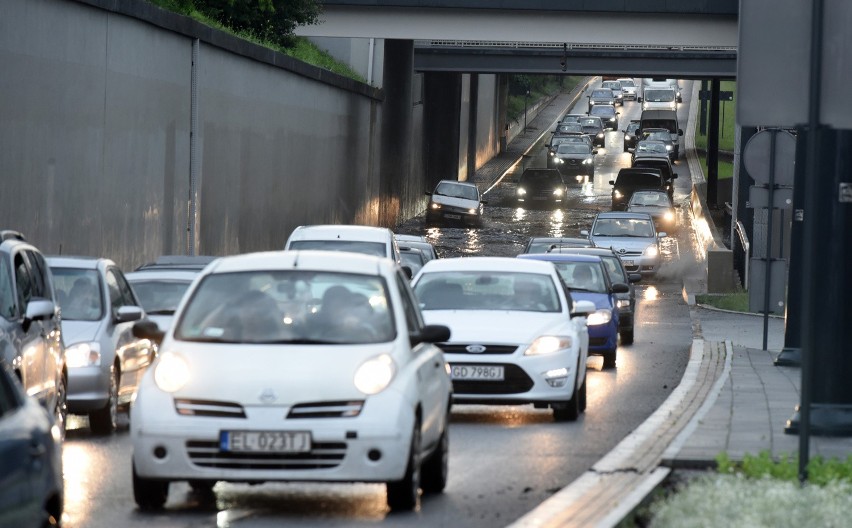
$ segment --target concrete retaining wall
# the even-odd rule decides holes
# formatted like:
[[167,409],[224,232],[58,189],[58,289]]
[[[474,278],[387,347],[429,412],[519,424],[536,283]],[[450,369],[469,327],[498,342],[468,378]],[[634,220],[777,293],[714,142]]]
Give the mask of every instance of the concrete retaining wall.
[[[0,28],[0,145],[0,172],[3,176],[3,191],[0,195],[0,227],[19,229],[44,252],[109,256],[128,269],[164,253],[185,253],[190,239],[188,228],[195,225],[198,253],[221,254],[280,248],[292,228],[302,223],[339,222],[376,224],[378,220],[378,174],[382,92],[240,40],[140,2],[125,0],[4,0]],[[190,222],[190,154],[192,47],[198,39],[197,86],[198,222]],[[399,210],[417,209],[423,185],[418,182],[416,202]]]

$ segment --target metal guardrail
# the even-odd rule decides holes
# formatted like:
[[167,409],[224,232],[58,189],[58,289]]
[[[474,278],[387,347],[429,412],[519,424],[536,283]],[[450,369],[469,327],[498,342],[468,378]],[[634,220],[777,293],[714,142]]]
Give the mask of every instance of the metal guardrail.
[[732,248],[734,255],[734,266],[740,276],[744,290],[748,290],[749,286],[749,272],[750,250],[750,243],[743,224],[738,220],[734,227],[734,234],[736,235],[732,241]]
[[477,41],[455,40],[415,40],[413,45],[423,47],[472,48],[499,48],[522,49],[562,49],[566,45],[568,50],[577,49],[628,50],[707,51],[737,51],[737,46],[702,46],[655,44],[620,44],[582,43],[548,42],[518,41]]

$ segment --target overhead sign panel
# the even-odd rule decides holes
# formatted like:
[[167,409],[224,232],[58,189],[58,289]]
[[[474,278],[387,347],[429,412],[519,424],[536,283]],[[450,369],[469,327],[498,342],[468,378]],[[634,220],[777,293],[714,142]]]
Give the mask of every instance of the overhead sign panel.
[[748,127],[770,126],[791,127],[806,123],[808,119],[809,71],[811,3],[800,0],[747,0],[740,2],[736,116],[737,125]]
[[[740,4],[738,62],[737,122],[740,126],[755,127],[794,127],[808,123],[812,3],[800,0],[742,0]],[[820,95],[820,123],[837,128],[852,129],[852,105],[840,105],[835,102],[846,100],[852,79],[852,5],[849,0],[824,0],[824,16],[822,46],[822,67]]]

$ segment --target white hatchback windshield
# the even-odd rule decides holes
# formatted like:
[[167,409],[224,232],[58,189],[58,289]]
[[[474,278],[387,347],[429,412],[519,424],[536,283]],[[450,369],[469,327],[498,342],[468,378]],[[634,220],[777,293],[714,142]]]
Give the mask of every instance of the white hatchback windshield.
[[179,340],[231,343],[355,344],[387,342],[394,339],[396,332],[385,281],[377,276],[331,272],[319,272],[296,270],[278,270],[210,274],[205,277],[194,291],[176,328],[175,335]]
[[505,310],[551,312],[560,312],[561,307],[555,284],[551,276],[542,274],[481,271],[454,271],[423,274],[414,289],[423,310]]

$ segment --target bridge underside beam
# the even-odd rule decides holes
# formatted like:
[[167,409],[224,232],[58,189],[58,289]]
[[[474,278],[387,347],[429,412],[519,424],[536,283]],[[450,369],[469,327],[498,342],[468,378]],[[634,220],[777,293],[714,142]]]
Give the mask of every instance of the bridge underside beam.
[[505,72],[535,74],[569,74],[578,75],[621,74],[634,77],[659,77],[689,79],[713,78],[732,79],[736,78],[736,53],[731,51],[603,50],[569,50],[566,58],[564,71],[561,64],[563,57],[562,50],[540,50],[447,48],[415,47],[414,67],[416,71],[425,72],[436,71],[474,73],[492,73]]

